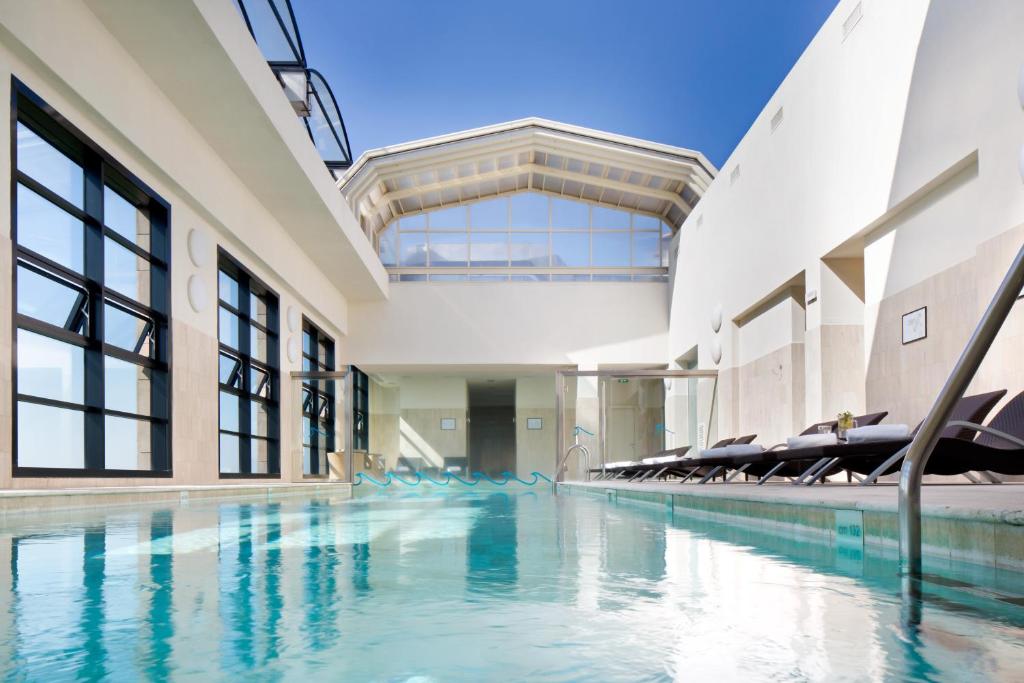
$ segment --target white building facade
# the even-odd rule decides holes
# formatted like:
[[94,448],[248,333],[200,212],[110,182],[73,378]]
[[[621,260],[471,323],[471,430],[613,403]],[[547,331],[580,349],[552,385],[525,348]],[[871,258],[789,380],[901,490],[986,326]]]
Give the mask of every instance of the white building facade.
[[[356,413],[355,470],[450,469],[552,473],[556,459],[554,377],[556,370],[715,368],[719,381],[687,432],[687,443],[749,432],[770,444],[841,411],[889,410],[889,421],[916,423],[926,411],[1024,236],[1022,72],[1024,8],[1012,0],[841,1],[719,173],[699,152],[533,118],[367,152],[353,164],[325,164],[299,112],[249,31],[253,22],[228,1],[76,0],[67,2],[4,2],[0,14],[0,82],[10,106],[10,134],[0,141],[0,172],[12,180],[0,203],[0,279],[11,287],[0,299],[0,489],[350,479],[327,455],[342,450],[343,411]],[[1024,324],[1016,310],[975,382],[976,389],[1024,389],[1019,351]],[[683,433],[672,403],[685,390],[680,384],[619,388],[624,410],[664,409],[661,433]],[[335,370],[359,367],[351,407],[326,388],[291,380],[291,372]],[[925,308],[926,336],[904,344],[903,316]],[[620,442],[634,456],[651,445],[637,436]],[[594,427],[596,415],[582,411],[578,421]]]

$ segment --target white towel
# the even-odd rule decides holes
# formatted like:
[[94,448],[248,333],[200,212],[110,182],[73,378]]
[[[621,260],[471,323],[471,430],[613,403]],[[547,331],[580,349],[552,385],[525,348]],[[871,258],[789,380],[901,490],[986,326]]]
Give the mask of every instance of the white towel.
[[793,449],[820,446],[834,445],[838,443],[837,435],[833,433],[825,434],[812,434],[789,437],[787,440],[787,447]]
[[873,425],[854,428],[847,430],[846,435],[848,443],[859,443],[875,441],[901,439],[910,437],[910,430],[907,424],[889,424],[887,425]]
[[633,466],[640,464],[640,463],[633,461],[617,461],[604,464],[606,469]]
[[648,465],[653,464],[662,464],[675,462],[684,459],[683,457],[670,455],[671,456],[665,456],[644,458],[641,462]]
[[763,452],[764,448],[759,444],[737,444],[724,447],[728,456],[737,456],[757,454]]
[[702,450],[700,453],[700,458],[710,458],[728,456],[748,455],[763,452],[764,448],[758,444],[738,444]]

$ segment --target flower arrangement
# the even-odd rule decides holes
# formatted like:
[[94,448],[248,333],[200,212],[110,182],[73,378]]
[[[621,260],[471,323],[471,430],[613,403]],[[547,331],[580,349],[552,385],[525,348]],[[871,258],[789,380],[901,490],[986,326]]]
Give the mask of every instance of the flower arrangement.
[[851,411],[843,411],[837,415],[838,428],[846,429],[853,428],[854,417]]

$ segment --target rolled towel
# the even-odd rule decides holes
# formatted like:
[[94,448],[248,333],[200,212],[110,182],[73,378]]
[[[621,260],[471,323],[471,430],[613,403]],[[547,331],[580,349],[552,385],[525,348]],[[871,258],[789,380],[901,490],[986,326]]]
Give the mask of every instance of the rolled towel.
[[639,465],[640,463],[633,461],[618,461],[614,462],[606,463],[604,467],[607,469],[619,468]]
[[642,459],[642,463],[646,465],[655,464],[662,464],[675,462],[684,459],[683,457],[672,455],[667,456],[651,457]]
[[758,444],[738,444],[721,447],[702,450],[700,453],[700,458],[709,458],[756,454],[764,451],[764,448]]
[[764,451],[764,447],[759,444],[738,444],[724,447],[727,455],[732,456],[752,455],[760,453]]
[[892,440],[909,438],[911,432],[907,424],[888,424],[886,425],[872,425],[854,428],[847,430],[846,435],[847,443],[859,443],[875,441]]
[[791,449],[821,446],[834,445],[838,443],[837,435],[833,433],[825,434],[812,434],[790,437],[787,440],[787,447]]

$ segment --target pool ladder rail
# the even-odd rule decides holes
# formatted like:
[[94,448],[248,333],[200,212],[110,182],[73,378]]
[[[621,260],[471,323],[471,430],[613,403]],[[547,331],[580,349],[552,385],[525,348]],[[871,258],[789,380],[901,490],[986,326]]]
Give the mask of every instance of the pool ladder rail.
[[590,450],[584,445],[579,442],[580,433],[584,433],[592,437],[595,434],[578,425],[574,426],[574,443],[566,451],[560,461],[556,470],[556,480],[559,480],[560,475],[565,471],[568,458],[575,450],[579,450],[583,456],[585,461],[585,476],[588,482],[590,478]]

